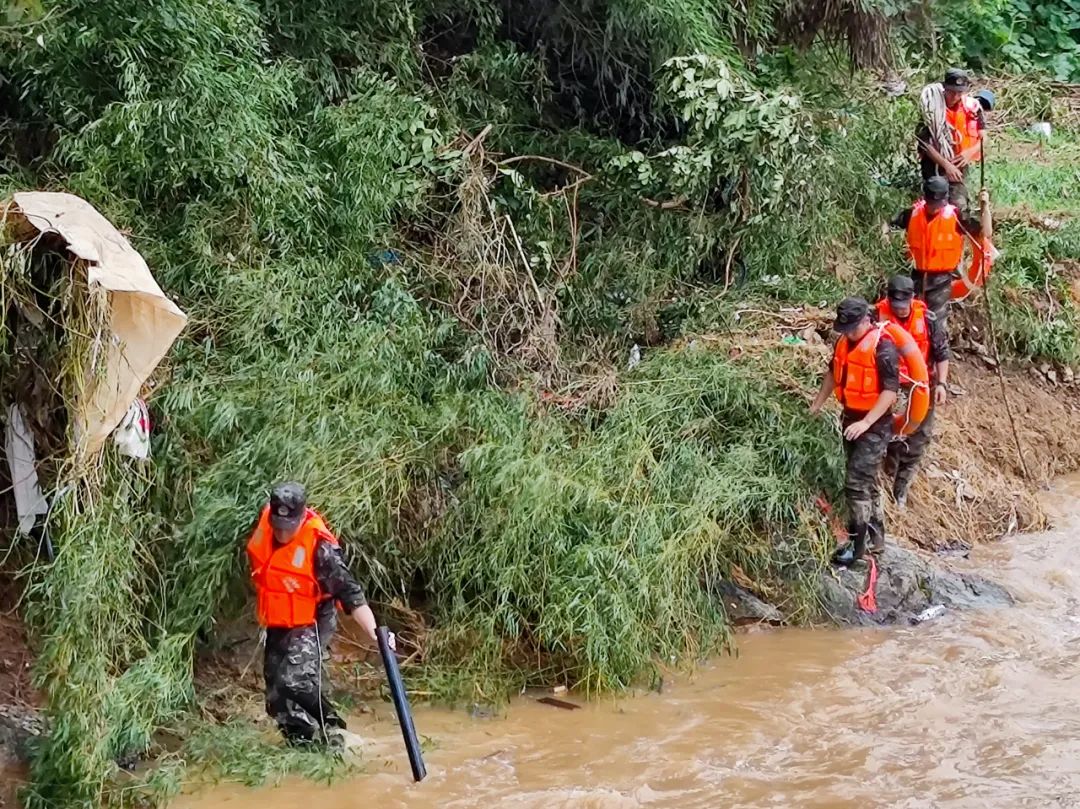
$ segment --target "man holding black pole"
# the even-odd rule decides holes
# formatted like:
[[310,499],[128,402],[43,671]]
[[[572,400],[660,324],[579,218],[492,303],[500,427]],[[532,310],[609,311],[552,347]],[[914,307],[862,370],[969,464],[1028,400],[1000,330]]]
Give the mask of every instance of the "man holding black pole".
[[[352,616],[372,641],[377,642],[375,618],[362,591],[345,564],[338,541],[315,511],[307,507],[304,486],[293,481],[275,486],[252,531],[247,548],[257,600],[257,618],[266,631],[264,666],[267,712],[276,722],[289,745],[320,743],[339,749],[344,746],[345,723],[326,696],[322,654],[336,625],[335,606]],[[391,650],[396,646],[392,632],[387,639]]]

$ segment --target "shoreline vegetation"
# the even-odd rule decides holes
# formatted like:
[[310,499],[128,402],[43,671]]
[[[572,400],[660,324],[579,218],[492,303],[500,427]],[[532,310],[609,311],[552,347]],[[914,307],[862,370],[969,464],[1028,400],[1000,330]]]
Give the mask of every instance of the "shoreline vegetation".
[[[825,362],[828,308],[847,293],[874,297],[905,261],[899,240],[882,238],[881,225],[912,200],[918,185],[913,143],[919,87],[952,60],[971,65],[997,94],[987,168],[1002,258],[991,275],[990,303],[1033,476],[1042,481],[1080,465],[1072,370],[1080,358],[1080,221],[1076,217],[1080,58],[1048,60],[1024,39],[1057,24],[1012,2],[943,4],[928,21],[915,3],[896,10],[767,2],[752,9],[688,1],[589,3],[572,15],[561,3],[390,3],[77,0],[62,5],[36,0],[11,4],[0,40],[0,198],[20,189],[66,190],[86,198],[128,236],[190,321],[147,391],[154,425],[152,461],[140,467],[108,450],[51,515],[56,562],[37,561],[28,542],[13,542],[3,558],[12,589],[3,596],[24,625],[48,733],[34,748],[24,800],[28,809],[163,802],[209,757],[219,772],[254,783],[297,769],[324,779],[332,763],[253,742],[261,730],[237,719],[205,676],[216,657],[240,649],[249,604],[240,543],[274,479],[300,478],[343,542],[353,569],[398,634],[410,687],[435,700],[495,705],[522,685],[562,683],[590,694],[648,681],[659,665],[685,664],[729,649],[734,637],[720,592],[732,582],[777,608],[793,624],[823,619],[820,581],[835,539],[825,503],[839,505],[843,466],[835,425],[805,412]],[[978,296],[956,317],[961,395],[950,405],[907,518],[891,520],[904,539],[934,550],[1038,527],[1045,521],[1020,475]],[[0,356],[4,408],[18,400],[34,412],[47,489],[67,482],[65,403],[72,394],[61,358],[79,355],[80,333],[57,331],[43,348],[40,387],[22,385],[18,306],[5,304]],[[0,286],[8,303],[29,297],[60,312],[66,288],[46,282],[55,256],[0,256]],[[163,762],[131,776],[119,766],[142,758]],[[1031,122],[1052,122],[1049,142],[1027,132]]]

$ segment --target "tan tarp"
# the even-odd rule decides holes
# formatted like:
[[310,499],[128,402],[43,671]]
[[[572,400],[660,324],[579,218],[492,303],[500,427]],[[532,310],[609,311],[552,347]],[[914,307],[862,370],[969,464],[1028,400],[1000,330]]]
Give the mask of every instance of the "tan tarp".
[[15,210],[7,216],[22,217],[34,232],[59,234],[66,242],[71,253],[87,261],[88,286],[104,289],[108,294],[111,335],[106,352],[103,373],[95,374],[96,379],[86,401],[77,403],[76,421],[79,449],[87,453],[96,452],[122,419],[146,380],[165,355],[186,324],[187,317],[163,292],[151,274],[145,261],[116,228],[85,200],[71,194],[46,192],[14,193]]

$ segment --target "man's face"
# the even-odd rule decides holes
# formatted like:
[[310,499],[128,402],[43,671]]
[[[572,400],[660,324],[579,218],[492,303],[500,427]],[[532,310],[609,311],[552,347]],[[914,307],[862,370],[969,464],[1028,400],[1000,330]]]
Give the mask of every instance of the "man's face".
[[856,325],[844,333],[850,342],[856,343],[864,337],[871,327],[869,316],[866,316]]
[[889,304],[891,311],[900,319],[905,319],[910,315],[912,306],[912,298],[907,298],[899,299],[889,297]]
[[960,104],[963,94],[962,92],[954,90],[945,90],[944,95],[946,106],[950,109],[955,109]]
[[288,544],[295,537],[299,530],[299,526],[282,528],[278,527],[272,527],[274,540],[277,544],[282,545]]
[[934,200],[926,199],[926,209],[929,216],[934,216],[941,212],[947,203],[947,200]]

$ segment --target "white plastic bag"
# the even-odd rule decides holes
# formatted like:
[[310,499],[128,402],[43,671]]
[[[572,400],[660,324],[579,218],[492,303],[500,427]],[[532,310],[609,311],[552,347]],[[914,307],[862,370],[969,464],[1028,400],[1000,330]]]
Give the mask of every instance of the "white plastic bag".
[[143,399],[136,399],[131,405],[120,424],[114,432],[114,439],[121,453],[130,457],[141,459],[147,459],[150,454],[150,421],[148,409]]

